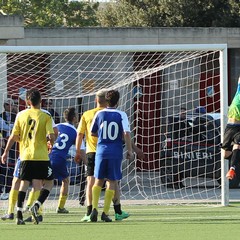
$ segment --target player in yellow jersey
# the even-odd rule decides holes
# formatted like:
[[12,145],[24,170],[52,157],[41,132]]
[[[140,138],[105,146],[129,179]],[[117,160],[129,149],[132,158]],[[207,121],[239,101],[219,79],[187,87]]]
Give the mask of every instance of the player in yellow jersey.
[[[14,209],[17,202],[18,194],[21,180],[20,177],[20,164],[21,162],[19,157],[16,162],[14,171],[13,176],[12,184],[11,186],[11,190],[9,194],[9,198],[8,207],[7,213],[2,216],[1,219],[5,221],[6,220],[13,220],[14,218]],[[40,193],[40,190],[39,192],[35,192],[31,191],[29,194],[27,202],[27,206],[26,206],[24,211],[29,211],[31,206],[33,203],[38,197]],[[57,138],[58,134],[58,130],[54,121],[52,117],[52,119],[53,129],[55,134],[55,138]],[[39,212],[39,221],[43,221],[43,217],[40,210],[42,209],[40,207]],[[25,220],[23,221],[32,221],[32,217],[31,216]],[[41,109],[49,114],[50,114],[47,110],[43,109]]]
[[[101,110],[107,107],[106,102],[105,95],[107,91],[106,89],[102,89],[97,92],[95,100],[97,105],[97,107],[93,109],[86,111],[82,116],[79,125],[77,129],[76,150],[76,154],[75,159],[78,164],[81,157],[80,148],[84,135],[86,143],[87,167],[87,179],[86,194],[87,212],[81,220],[83,222],[90,221],[90,217],[92,210],[92,190],[95,180],[94,176],[95,158],[97,144],[98,138],[91,135],[91,127],[92,121],[96,113]],[[115,194],[113,200],[114,207],[115,213],[115,220],[121,220],[130,216],[127,212],[121,210],[120,197],[120,190],[118,184],[115,190]],[[144,155],[142,151],[133,144],[132,145],[133,150],[137,153],[139,158],[143,159]]]
[[[16,118],[12,132],[2,157],[2,163],[6,163],[8,153],[14,143],[15,142],[19,142],[21,163],[20,168],[20,175],[21,183],[18,196],[17,209],[17,224],[22,225],[24,224],[22,211],[27,189],[31,181],[34,191],[40,191],[40,194],[37,200],[32,207],[31,211],[36,224],[39,224],[38,215],[38,210],[48,196],[53,186],[53,175],[48,154],[47,141],[47,137],[50,145],[53,145],[55,138],[52,123],[52,119],[50,115],[40,109],[41,105],[41,95],[39,91],[35,89],[32,89],[27,91],[26,98],[27,104],[31,108],[19,112]],[[42,180],[44,180],[44,185],[42,188]]]
[[92,188],[95,180],[94,176],[95,156],[97,144],[97,137],[95,137],[91,136],[91,132],[90,130],[91,124],[95,114],[100,110],[105,108],[106,106],[105,95],[106,90],[102,90],[98,92],[97,91],[95,102],[96,100],[97,107],[88,111],[84,112],[84,113],[81,118],[80,122],[77,129],[76,150],[76,154],[75,158],[76,162],[79,162],[81,157],[80,154],[80,146],[81,146],[84,135],[85,135],[86,146],[87,164],[87,177],[86,196],[87,210],[87,214],[83,217],[82,221],[90,221],[90,215],[92,211]]

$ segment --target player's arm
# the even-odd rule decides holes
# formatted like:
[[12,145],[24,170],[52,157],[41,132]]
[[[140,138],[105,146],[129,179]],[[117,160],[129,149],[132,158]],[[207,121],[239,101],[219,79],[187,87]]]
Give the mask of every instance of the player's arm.
[[86,166],[87,164],[87,159],[85,150],[81,149],[80,151],[81,159],[84,163]]
[[58,128],[57,127],[53,127],[54,135],[55,135],[55,139],[57,139],[58,135]]
[[74,159],[77,164],[79,164],[81,160],[81,149],[82,149],[81,147],[83,143],[83,141],[84,135],[87,130],[87,125],[85,117],[85,114],[83,114],[80,120],[79,124],[77,128],[77,134],[75,144],[76,150],[76,154]]
[[[145,156],[142,150],[136,146],[134,142],[132,140],[132,148],[133,152],[135,152],[137,154],[138,158],[144,160],[145,158]],[[124,137],[124,133],[123,136],[123,143],[125,146]]]
[[130,160],[133,159],[132,144],[130,132],[124,132],[124,138],[127,150],[127,154],[126,158]]
[[136,153],[139,158],[140,159],[144,160],[145,158],[144,154],[141,149],[136,146],[132,140],[132,148],[135,153]]
[[124,131],[123,134],[127,150],[127,154],[126,158],[130,160],[132,160],[133,159],[132,144],[130,131],[130,127],[129,122],[127,116],[125,112],[121,112],[122,120],[122,126]]
[[51,115],[47,122],[46,127],[46,132],[48,133],[47,136],[48,142],[47,140],[48,149],[52,149],[52,147],[54,144],[56,138],[55,137],[55,133],[56,135],[55,131],[56,125],[54,125]]
[[[53,145],[50,140],[48,136],[47,138],[47,141],[48,153],[51,153],[53,146]],[[56,139],[57,139],[58,135],[58,129],[55,125],[55,127],[53,127],[54,135],[54,143]]]
[[53,146],[55,141],[55,133],[51,133],[49,134],[48,134],[47,138],[50,145]]
[[98,126],[99,128],[98,123],[98,114],[99,113],[95,114],[94,119],[93,117],[92,123],[90,128],[91,134],[91,136],[96,137],[98,137]]
[[5,164],[6,163],[8,154],[14,143],[20,140],[19,136],[17,135],[10,135],[10,136],[7,143],[6,147],[2,156],[1,159],[2,164]]
[[81,147],[84,136],[84,134],[80,132],[78,132],[77,135],[75,144],[76,148],[75,162],[79,164],[81,160],[81,152],[82,154]]
[[86,149],[86,145],[85,140],[82,140],[81,149],[80,147],[80,152],[81,162],[82,160],[84,164],[87,165]]

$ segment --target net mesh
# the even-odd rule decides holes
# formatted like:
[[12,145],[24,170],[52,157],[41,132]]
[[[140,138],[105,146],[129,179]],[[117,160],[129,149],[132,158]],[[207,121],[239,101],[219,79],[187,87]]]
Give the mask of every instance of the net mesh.
[[[220,165],[220,63],[219,50],[183,51],[143,51],[129,52],[125,51],[105,52],[65,52],[60,52],[12,53],[5,52],[0,54],[0,74],[1,78],[0,87],[0,103],[3,107],[5,99],[13,98],[15,107],[10,111],[19,111],[25,109],[25,94],[27,89],[37,88],[41,91],[43,99],[43,108],[49,109],[53,108],[58,114],[59,118],[53,114],[56,122],[63,122],[63,111],[68,107],[73,107],[77,109],[79,119],[84,111],[95,107],[95,93],[102,88],[115,89],[120,91],[119,109],[127,113],[131,126],[132,138],[136,146],[144,152],[146,159],[140,159],[135,153],[135,160],[130,162],[124,158],[122,163],[123,177],[121,184],[122,200],[154,200],[159,203],[182,203],[186,202],[193,203],[201,201],[208,202],[214,201],[221,203],[221,188],[219,183],[221,178]],[[73,160],[74,154],[74,145],[69,152],[68,165],[70,173],[70,185],[69,200],[80,201],[83,205],[86,176],[84,164],[76,165]],[[3,192],[9,192],[16,155],[11,158],[6,166],[1,166],[1,188]],[[56,183],[50,197],[51,200],[58,200],[59,194],[59,183]],[[52,205],[56,206],[57,201],[52,201]],[[186,117],[180,118],[181,112]]]

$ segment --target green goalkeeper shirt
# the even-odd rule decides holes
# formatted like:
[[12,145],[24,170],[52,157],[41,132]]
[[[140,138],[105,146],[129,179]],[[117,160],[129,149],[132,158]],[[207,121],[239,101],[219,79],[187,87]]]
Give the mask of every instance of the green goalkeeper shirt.
[[228,114],[228,118],[232,118],[236,120],[240,121],[240,84],[238,84],[237,92],[236,93],[229,108]]

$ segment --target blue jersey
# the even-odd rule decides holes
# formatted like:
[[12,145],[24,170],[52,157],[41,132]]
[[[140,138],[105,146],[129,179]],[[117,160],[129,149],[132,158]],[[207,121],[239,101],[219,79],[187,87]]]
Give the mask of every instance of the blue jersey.
[[72,125],[68,123],[61,123],[56,125],[57,128],[59,133],[58,132],[58,136],[53,146],[52,150],[50,154],[50,160],[54,158],[54,159],[58,159],[57,158],[66,160],[68,153],[69,150],[72,145],[76,143],[75,142],[77,134],[76,128]]
[[118,158],[122,159],[123,155],[123,145],[122,147],[123,139],[123,132],[130,132],[129,122],[126,113],[112,108],[107,108],[97,112],[93,120],[91,128],[91,133],[98,133],[98,138],[96,155],[100,156],[104,158]]
[[76,139],[77,133],[76,128],[72,125],[68,123],[61,123],[56,125],[56,126],[58,130],[58,136],[53,146],[51,153],[49,154],[51,165],[53,170],[54,178],[59,180],[60,181],[61,181],[69,176],[69,174],[67,166],[67,158],[70,147],[74,144]]

